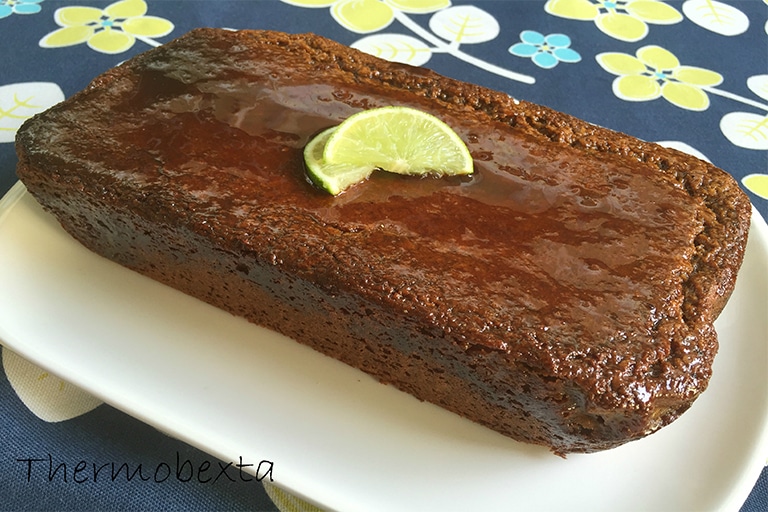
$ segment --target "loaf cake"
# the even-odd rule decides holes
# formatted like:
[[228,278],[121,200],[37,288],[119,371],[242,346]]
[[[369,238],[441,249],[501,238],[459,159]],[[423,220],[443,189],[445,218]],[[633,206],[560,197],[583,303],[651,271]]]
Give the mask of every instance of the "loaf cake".
[[[520,441],[543,445],[559,455],[608,449],[648,435],[679,417],[707,387],[718,343],[713,323],[731,294],[745,248],[751,209],[747,198],[728,174],[705,162],[485,88],[440,76],[432,71],[379,60],[316,35],[199,29],[140,55],[94,79],[86,89],[25,123],[17,134],[18,175],[29,191],[76,239],[96,253],[267,328],[273,329],[397,388]],[[470,147],[476,171],[469,177],[419,178],[378,173],[335,197],[312,185],[303,166],[302,149],[313,135],[360,110],[399,104],[431,113],[450,125]]]

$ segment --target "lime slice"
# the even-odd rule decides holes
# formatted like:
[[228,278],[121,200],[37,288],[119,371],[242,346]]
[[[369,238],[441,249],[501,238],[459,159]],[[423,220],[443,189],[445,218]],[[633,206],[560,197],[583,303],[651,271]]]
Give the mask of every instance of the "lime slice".
[[308,173],[314,182],[329,192],[335,195],[352,185],[367,178],[376,168],[397,174],[416,175],[430,174],[437,176],[469,174],[473,172],[472,158],[467,147],[458,135],[446,124],[434,116],[413,108],[394,106],[366,110],[352,115],[337,127],[326,130],[311,140],[304,150],[304,157]]
[[471,174],[473,169],[472,158],[464,142],[448,125],[434,116],[413,108],[393,106],[362,111],[347,118],[328,139],[323,154],[324,160],[328,163],[366,164],[392,173],[418,175],[430,173],[440,175]]
[[323,152],[326,144],[332,133],[336,131],[338,127],[333,127],[325,130],[316,136],[304,147],[304,159],[307,173],[313,183],[322,188],[333,195],[337,195],[350,186],[364,180],[372,173],[375,168],[369,165],[348,164],[344,163],[338,164],[327,164],[323,158]]

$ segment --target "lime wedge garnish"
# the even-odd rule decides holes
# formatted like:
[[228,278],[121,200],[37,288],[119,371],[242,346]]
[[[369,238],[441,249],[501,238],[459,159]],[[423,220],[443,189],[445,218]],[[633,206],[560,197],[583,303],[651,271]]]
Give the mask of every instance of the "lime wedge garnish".
[[415,175],[431,174],[437,176],[469,174],[473,172],[472,158],[466,145],[450,127],[438,118],[417,109],[393,106],[362,111],[349,117],[337,127],[328,129],[317,136],[305,147],[304,156],[309,175],[314,182],[334,195],[339,193],[353,184],[366,179],[376,168],[398,174]]
[[333,127],[325,130],[316,136],[305,146],[304,157],[307,173],[313,183],[322,188],[333,195],[337,195],[350,186],[364,180],[372,173],[375,168],[367,165],[362,166],[357,164],[327,164],[323,158],[323,152],[326,144],[332,133],[336,131],[338,127]]

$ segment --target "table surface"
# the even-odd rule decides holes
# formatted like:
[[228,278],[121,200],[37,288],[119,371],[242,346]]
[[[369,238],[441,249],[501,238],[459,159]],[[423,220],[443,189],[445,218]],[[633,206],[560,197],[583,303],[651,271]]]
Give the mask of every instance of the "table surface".
[[[408,62],[560,110],[606,127],[691,152],[731,173],[746,191],[760,216],[768,218],[768,0],[688,0],[684,1],[592,0],[449,1],[445,0],[235,0],[139,0],[109,1],[0,0],[0,197],[16,183],[13,134],[23,120],[84,88],[93,77],[135,55],[201,26],[317,33],[388,59]],[[0,494],[5,497],[0,510],[146,510],[310,510],[311,506],[230,468],[215,484],[173,478],[155,487],[117,480],[101,485],[78,481],[73,472],[79,461],[117,461],[131,467],[183,466],[185,462],[219,468],[226,464],[127,415],[50,375],[4,348],[0,378]],[[764,470],[742,511],[768,510],[768,470]],[[457,20],[471,20],[473,31],[458,30]],[[55,469],[63,463],[69,464],[69,479]]]

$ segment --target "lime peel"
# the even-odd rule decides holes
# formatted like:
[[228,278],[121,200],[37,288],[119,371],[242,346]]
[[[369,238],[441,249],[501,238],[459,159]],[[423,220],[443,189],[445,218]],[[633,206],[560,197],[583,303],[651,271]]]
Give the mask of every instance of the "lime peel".
[[391,106],[361,111],[351,116],[339,125],[325,130],[312,139],[304,149],[304,158],[308,175],[313,182],[333,195],[337,195],[352,185],[368,178],[374,170],[379,169],[393,173],[408,175],[433,175],[438,176],[471,174],[473,170],[472,158],[466,145],[456,133],[444,122],[428,113],[408,107]]

